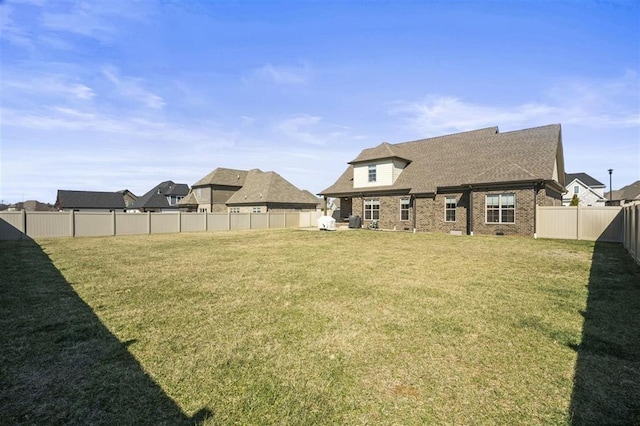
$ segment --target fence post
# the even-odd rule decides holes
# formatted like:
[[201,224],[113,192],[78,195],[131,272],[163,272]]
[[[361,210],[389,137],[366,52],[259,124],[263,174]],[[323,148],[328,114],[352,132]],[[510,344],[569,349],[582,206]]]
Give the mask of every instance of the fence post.
[[27,237],[27,214],[26,210],[23,209],[22,212],[22,219],[21,217],[22,225],[21,223],[22,233],[20,239],[22,239]]
[[182,223],[181,217],[182,213],[179,209],[178,211],[178,233],[181,233],[182,231]]
[[151,234],[152,231],[151,226],[151,212],[149,211],[148,210],[147,215],[148,234]]
[[114,209],[112,212],[112,235],[115,236],[116,236],[116,213]]
[[70,212],[70,235],[71,237],[75,237],[75,211],[72,209]]
[[206,210],[203,212],[204,216],[204,231],[207,232],[208,230],[208,213]]

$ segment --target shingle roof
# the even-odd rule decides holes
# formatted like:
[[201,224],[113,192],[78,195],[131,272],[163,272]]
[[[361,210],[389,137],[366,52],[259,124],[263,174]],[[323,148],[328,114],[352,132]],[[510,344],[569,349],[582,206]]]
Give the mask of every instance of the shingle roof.
[[193,187],[212,185],[229,186],[242,187],[248,171],[225,168],[217,168],[191,186]]
[[83,191],[65,190],[58,190],[57,193],[56,207],[60,209],[111,209],[125,209],[125,204],[122,193],[115,192]]
[[573,180],[577,179],[584,184],[592,188],[605,187],[605,184],[598,181],[589,175],[581,172],[582,173],[565,173],[565,183],[568,184],[572,182]]
[[176,208],[176,206],[171,206],[166,197],[168,195],[179,195],[186,196],[189,190],[187,184],[175,184],[172,180],[162,182],[140,197],[129,206],[130,209],[136,209],[163,208],[167,209]]
[[183,206],[198,205],[198,201],[193,191],[193,190],[189,192],[187,196],[186,196],[176,204],[180,205],[178,206]]
[[[320,193],[324,195],[339,195],[363,191],[370,192],[386,190],[405,191],[412,193],[435,193],[440,187],[455,187],[466,185],[539,180],[552,181],[554,176],[554,167],[558,157],[559,177],[564,182],[561,135],[561,128],[558,124],[502,133],[495,127],[391,145],[393,151],[398,156],[411,161],[400,174],[393,185],[359,189],[353,189],[353,162],[370,161],[376,159],[371,150],[364,150],[349,166],[333,185]],[[389,158],[380,146],[373,149],[384,158]]]
[[[612,200],[631,200],[640,199],[640,180],[639,180],[618,190],[614,190],[612,196]],[[609,193],[605,193],[605,198],[609,199]]]
[[365,149],[353,160],[348,163],[352,164],[374,160],[389,158],[398,158],[403,160],[410,161],[403,153],[403,149],[398,146],[389,144],[388,142],[383,142],[383,143],[374,148]]
[[255,204],[276,203],[299,204],[316,205],[317,201],[310,199],[308,195],[283,178],[278,174],[274,172],[263,172],[257,169],[247,171],[243,187],[233,194],[227,201],[227,205],[242,204]]

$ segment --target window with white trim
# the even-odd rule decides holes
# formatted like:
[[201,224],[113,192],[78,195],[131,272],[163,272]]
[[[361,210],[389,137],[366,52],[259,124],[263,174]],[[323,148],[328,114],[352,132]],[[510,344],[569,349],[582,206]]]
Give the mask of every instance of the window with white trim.
[[238,207],[230,207],[229,209],[229,213],[235,214],[236,213],[240,213],[240,208]]
[[496,194],[486,195],[485,200],[486,223],[515,223],[515,193],[505,193],[503,194]]
[[574,187],[574,194],[578,194],[579,192],[579,187],[580,186],[576,185]]
[[445,198],[445,222],[455,222],[456,220],[456,208],[457,204],[456,197],[454,196],[448,196],[446,197]]
[[379,220],[380,210],[380,200],[373,200],[364,200],[364,220]]
[[400,202],[400,220],[403,221],[409,221],[410,219],[410,214],[411,200],[409,199],[401,199]]
[[258,206],[259,207],[253,207],[253,213],[262,213],[262,208]]
[[368,182],[376,182],[377,178],[377,172],[376,165],[369,165],[368,168]]

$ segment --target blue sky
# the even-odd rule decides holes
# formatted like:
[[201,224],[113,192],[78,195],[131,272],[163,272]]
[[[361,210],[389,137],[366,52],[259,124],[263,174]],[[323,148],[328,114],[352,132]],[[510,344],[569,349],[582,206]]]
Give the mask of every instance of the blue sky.
[[634,1],[275,1],[81,1],[5,0],[0,3],[1,93],[0,198],[8,203],[31,199],[54,203],[57,189],[114,191],[127,188],[140,196],[164,179],[191,185],[216,167],[273,170],[302,189],[318,192],[332,184],[361,150],[386,141],[393,143],[492,126],[506,131],[555,123],[562,123],[566,172],[585,172],[609,186],[608,168],[613,168],[614,190],[640,179],[640,2]]

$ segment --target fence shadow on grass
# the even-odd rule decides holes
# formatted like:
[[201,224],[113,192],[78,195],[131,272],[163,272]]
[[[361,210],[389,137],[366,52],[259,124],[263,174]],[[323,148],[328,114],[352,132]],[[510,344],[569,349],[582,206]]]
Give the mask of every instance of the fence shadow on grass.
[[48,257],[35,242],[28,240],[16,241],[0,241],[0,406],[0,424],[151,424],[184,425],[198,423],[214,415],[205,408],[192,417],[185,415],[178,406],[144,370],[126,348],[136,341],[121,342],[104,326],[92,310],[76,293]]
[[578,352],[570,410],[571,425],[579,425],[640,424],[640,270],[620,244],[600,242],[596,242],[594,248],[588,288],[588,294],[581,343],[572,347]]

